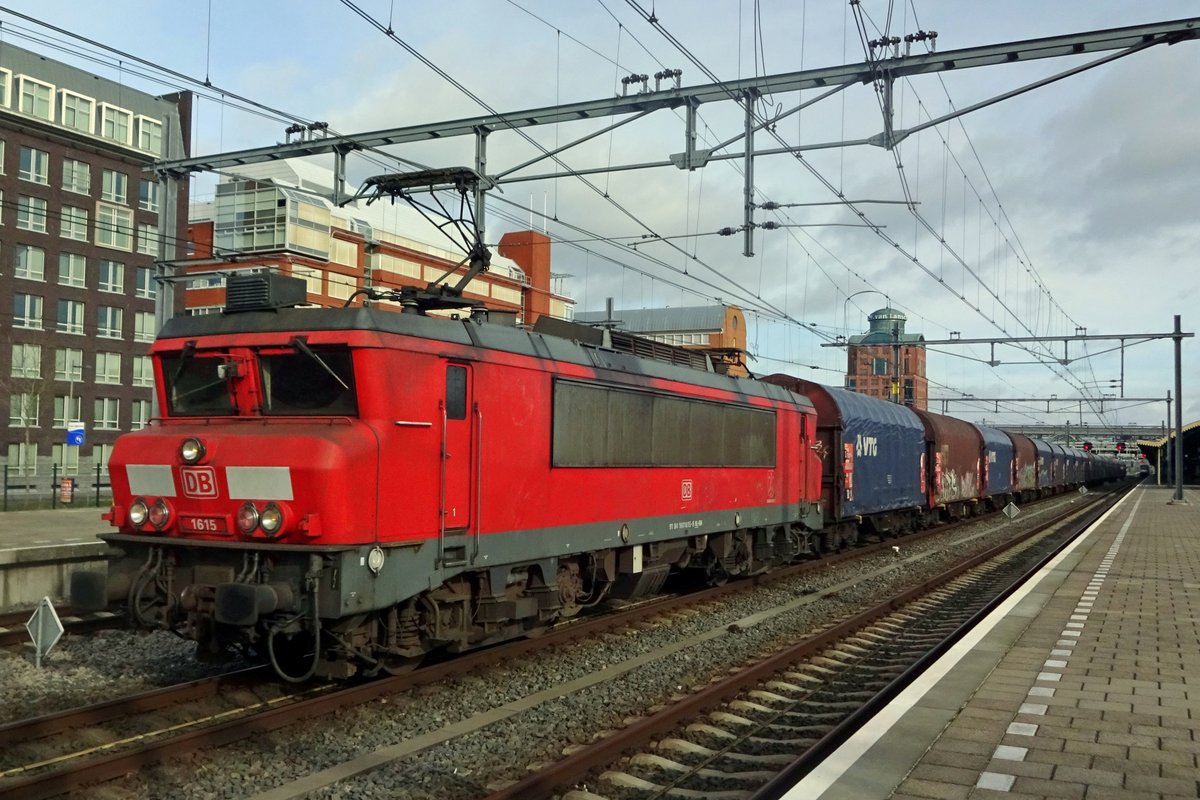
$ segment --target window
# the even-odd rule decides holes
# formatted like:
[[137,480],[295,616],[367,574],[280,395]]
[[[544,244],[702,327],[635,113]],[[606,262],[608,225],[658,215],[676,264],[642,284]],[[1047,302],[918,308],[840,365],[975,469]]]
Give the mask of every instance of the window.
[[[5,174],[4,157],[6,152],[5,149],[5,141],[0,138],[0,175]],[[3,79],[5,70],[0,70],[0,79]]]
[[26,146],[21,146],[18,178],[43,185],[48,184],[48,172],[49,156],[48,152]]
[[94,425],[97,430],[116,430],[119,426],[119,400],[115,398],[96,398],[94,405],[95,414]]
[[97,336],[101,338],[121,338],[122,320],[122,310],[116,307],[108,306],[100,306],[98,311]]
[[65,90],[60,90],[61,99],[60,114],[60,123],[66,127],[89,134],[93,134],[94,122],[94,107],[95,103],[93,99]]
[[138,267],[136,270],[136,282],[135,293],[136,297],[147,299],[156,299],[157,294],[157,290],[152,269],[147,267]]
[[54,112],[52,100],[55,86],[21,75],[17,77],[19,88],[19,109],[22,113],[52,122],[54,121]]
[[446,378],[445,399],[446,419],[453,420],[466,420],[467,388],[467,370],[464,366],[447,366]]
[[58,467],[58,476],[74,476],[79,474],[79,447],[62,444],[54,444],[52,448],[52,460]]
[[0,69],[0,104],[7,108],[11,105],[10,100],[10,91],[12,84],[12,74],[10,70],[6,69]]
[[62,188],[67,191],[83,194],[90,194],[90,165],[85,162],[64,158],[63,163],[63,169]]
[[102,173],[102,187],[101,196],[104,200],[125,204],[127,196],[128,177],[123,173],[112,170],[104,169]]
[[46,233],[47,201],[38,198],[22,196],[18,198],[16,228],[42,233]]
[[22,343],[13,343],[12,348],[11,376],[19,378],[41,378],[41,346],[36,344]]
[[102,291],[116,293],[124,293],[123,287],[125,270],[125,263],[104,259],[98,261],[98,288]]
[[19,244],[14,246],[14,277],[40,281],[44,281],[45,250],[41,248],[30,245]]
[[136,387],[152,387],[154,384],[154,376],[152,360],[149,356],[134,356],[133,367],[132,385]]
[[304,280],[306,284],[306,292],[312,294],[322,294],[322,271],[312,268],[297,266],[292,266],[292,277],[300,278]]
[[[260,355],[259,360],[266,397],[263,414],[302,415],[354,415],[358,413],[352,359],[348,349],[314,349],[310,353],[292,352],[273,355]],[[450,367],[456,369],[465,371],[464,367]]]
[[133,214],[132,210],[99,202],[97,209],[96,245],[128,251],[132,249],[132,236]]
[[144,428],[149,422],[151,415],[151,402],[148,400],[134,400],[131,404],[131,429],[136,430]]
[[92,447],[92,459],[94,464],[101,465],[107,473],[108,462],[111,457],[113,445],[109,444],[99,444]]
[[141,342],[150,342],[154,341],[156,331],[155,316],[154,312],[135,311],[135,320],[134,341]]
[[146,224],[139,224],[137,230],[137,244],[136,248],[138,253],[155,256],[158,254],[158,239],[157,226]]
[[13,308],[13,325],[17,328],[42,329],[43,297],[19,293],[15,293]]
[[139,190],[139,200],[138,207],[143,210],[156,213],[159,211],[159,192],[160,186],[157,181],[141,180]]
[[62,252],[59,257],[59,276],[58,281],[60,285],[82,287],[86,286],[86,259],[80,254]]
[[95,370],[95,382],[101,384],[120,384],[121,353],[98,351],[96,355]]
[[88,209],[65,206],[62,208],[61,225],[61,234],[62,238],[84,241],[88,241]]
[[9,423],[10,427],[33,428],[39,427],[39,414],[40,398],[34,393],[12,393],[10,400],[10,418]]
[[54,413],[53,428],[65,429],[70,422],[81,422],[82,397],[72,394],[56,396]]
[[61,348],[55,351],[55,379],[62,381],[82,381],[83,350],[74,348]]
[[872,358],[872,374],[878,376],[885,376],[889,374],[887,358]]
[[103,103],[100,104],[101,126],[100,134],[103,138],[126,145],[131,144],[131,125],[132,115],[129,111]]
[[14,473],[19,476],[37,476],[37,443],[11,443],[7,447],[10,477]]
[[158,155],[162,153],[162,125],[159,121],[138,115],[138,145],[139,149]]
[[60,299],[57,304],[57,319],[56,330],[61,333],[83,335],[83,323],[85,311],[85,304],[79,301]]

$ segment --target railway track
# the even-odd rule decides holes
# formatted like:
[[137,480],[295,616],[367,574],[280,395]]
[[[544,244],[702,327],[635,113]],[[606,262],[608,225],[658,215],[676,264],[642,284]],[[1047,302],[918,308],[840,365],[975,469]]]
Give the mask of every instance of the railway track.
[[[51,797],[88,784],[110,780],[151,763],[163,762],[205,747],[216,747],[314,718],[478,670],[532,651],[633,625],[640,621],[722,601],[725,597],[837,563],[895,547],[891,539],[747,580],[689,595],[666,597],[633,606],[607,616],[572,620],[536,640],[525,640],[430,666],[407,675],[346,687],[325,686],[310,696],[290,696],[230,705],[216,712],[207,707],[183,720],[174,712],[168,725],[126,736],[110,736],[104,747],[57,745],[52,757],[46,758],[46,748],[25,749],[34,756],[21,763],[6,763],[0,771],[0,792],[28,798]],[[167,690],[85,709],[0,726],[0,745],[7,747],[51,736],[63,730],[95,729],[97,725],[121,716],[120,708],[154,713],[164,703],[211,702],[224,676],[181,687],[175,700],[166,700]],[[900,542],[914,542],[925,536],[947,534],[958,526],[948,525],[905,537]],[[961,524],[978,522],[978,517]],[[443,739],[455,734],[450,729]]]
[[[107,611],[78,614],[71,609],[63,609],[58,612],[66,634],[82,634],[124,626],[125,622],[122,614]],[[19,646],[32,642],[25,626],[34,610],[30,610],[0,614],[0,647],[10,647]]]
[[529,800],[560,794],[566,800],[646,800],[669,797],[775,800],[838,746],[1016,588],[1120,498],[1106,497],[1053,518],[1025,535],[973,557],[938,576],[836,624],[807,640],[737,670],[575,753],[488,796],[488,800]]

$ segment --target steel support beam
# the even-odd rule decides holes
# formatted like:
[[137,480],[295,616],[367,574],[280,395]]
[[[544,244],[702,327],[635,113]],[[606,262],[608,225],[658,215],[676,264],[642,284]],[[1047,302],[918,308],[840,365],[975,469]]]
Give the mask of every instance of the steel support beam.
[[689,106],[741,98],[749,92],[772,94],[874,82],[882,65],[893,79],[945,71],[1175,43],[1197,38],[1200,33],[1200,17],[1172,21],[888,59],[882,62],[859,63],[611,98],[346,135],[159,162],[156,168],[187,172],[229,169],[248,164],[334,152],[340,147],[352,150],[471,135],[481,126],[491,130],[512,129]]
[[749,257],[754,255],[753,243],[754,239],[754,223],[753,212],[755,207],[754,198],[754,163],[753,138],[755,117],[754,110],[754,105],[757,94],[751,89],[744,96],[745,115],[744,182],[744,256]]
[[1182,401],[1181,354],[1183,335],[1181,329],[1181,315],[1174,315],[1174,375],[1175,397],[1175,426],[1176,435],[1175,446],[1175,488],[1173,500],[1178,503],[1183,501],[1183,466]]

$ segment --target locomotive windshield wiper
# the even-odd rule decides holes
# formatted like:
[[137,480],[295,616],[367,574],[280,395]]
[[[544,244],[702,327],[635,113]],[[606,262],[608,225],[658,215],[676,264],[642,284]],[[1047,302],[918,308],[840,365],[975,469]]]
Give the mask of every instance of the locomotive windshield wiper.
[[176,385],[187,363],[194,355],[196,347],[195,341],[190,340],[185,342],[180,354],[179,361],[171,380],[171,384]]
[[315,361],[348,392],[350,388],[336,372],[317,354],[310,349],[307,345],[304,337],[297,336],[292,338],[290,343],[294,349],[305,354]]

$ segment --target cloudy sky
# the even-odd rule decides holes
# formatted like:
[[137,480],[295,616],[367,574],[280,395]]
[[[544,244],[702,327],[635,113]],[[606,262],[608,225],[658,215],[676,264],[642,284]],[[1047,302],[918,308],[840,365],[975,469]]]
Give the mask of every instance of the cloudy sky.
[[[1182,314],[1184,331],[1200,322],[1200,136],[1200,40],[1138,52],[912,135],[893,151],[861,144],[756,159],[755,201],[798,205],[754,215],[785,227],[755,231],[753,257],[743,256],[743,235],[714,235],[743,221],[742,159],[719,160],[692,172],[665,167],[511,183],[488,201],[488,239],[531,224],[561,241],[552,253],[562,290],[590,311],[612,296],[618,307],[703,305],[721,299],[747,309],[756,372],[784,371],[839,385],[846,355],[822,343],[864,330],[866,314],[888,303],[909,315],[908,330],[933,339],[1036,335],[1162,333]],[[156,93],[194,87],[121,59],[12,14],[22,14],[210,84],[197,99],[193,153],[215,153],[282,142],[286,121],[219,101],[232,93],[347,134],[604,98],[622,92],[621,77],[679,67],[684,87],[721,81],[862,62],[865,39],[935,30],[940,51],[1182,19],[1199,13],[1192,2],[962,2],[862,0],[860,20],[847,2],[791,0],[455,0],[438,4],[393,0],[272,0],[175,3],[111,0],[103,4],[10,1],[0,13],[0,38]],[[1071,397],[1120,393],[1117,342],[1071,343],[1068,367],[1036,364],[1030,352],[1001,346],[994,369],[986,347],[931,347],[931,397]],[[1095,55],[938,73],[895,83],[895,125],[904,129],[1099,58]],[[683,115],[663,110],[565,151],[560,168],[545,160],[523,171],[527,175],[661,162],[684,148]],[[757,149],[863,140],[883,129],[875,88],[857,84],[784,119],[754,140]],[[1007,404],[951,404],[953,414],[991,422],[1160,423],[1166,403],[1097,406]],[[497,173],[603,128],[607,120],[526,129],[535,144],[507,131],[489,139],[489,171]],[[1168,339],[1127,349],[1124,395],[1163,398],[1173,387],[1173,346]],[[728,100],[700,107],[701,148],[726,142],[743,132],[743,112]],[[473,163],[474,142],[464,138],[390,151],[431,167]],[[1200,351],[1194,339],[1184,342],[1184,420],[1200,419]],[[765,96],[755,110],[765,117],[818,94]],[[352,180],[396,168],[359,158],[349,165]],[[211,193],[210,178],[193,187],[198,198]],[[834,203],[839,193],[862,213]],[[741,153],[739,140],[720,152]]]

